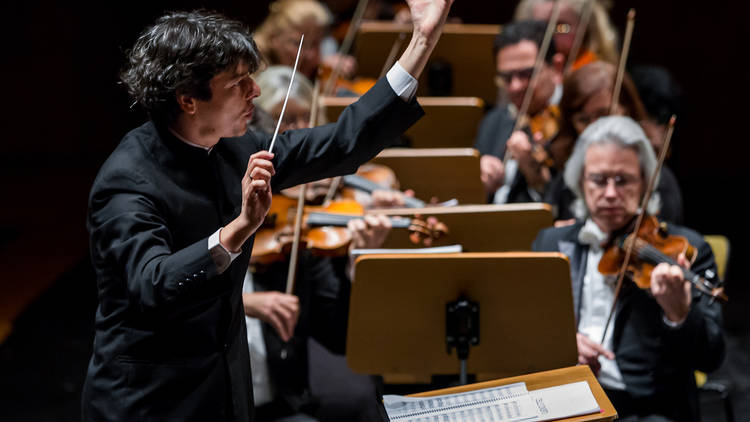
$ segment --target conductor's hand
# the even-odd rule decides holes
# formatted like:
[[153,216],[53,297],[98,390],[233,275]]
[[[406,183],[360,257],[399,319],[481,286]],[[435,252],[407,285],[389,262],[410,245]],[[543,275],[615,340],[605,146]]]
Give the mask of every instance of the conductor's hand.
[[679,265],[670,265],[666,263],[661,263],[654,268],[651,274],[650,290],[657,302],[661,307],[666,317],[671,321],[677,323],[682,323],[686,318],[690,308],[692,298],[691,293],[691,284],[685,282],[683,270],[679,267],[689,268],[689,264],[684,254],[680,254],[677,261]]
[[486,154],[481,156],[480,161],[480,170],[481,180],[485,188],[486,193],[490,194],[496,192],[501,187],[504,182],[505,173],[504,172],[504,165],[501,159],[492,155]]
[[428,41],[435,42],[439,36],[453,0],[407,0],[414,29],[414,33],[423,37]]
[[270,208],[272,195],[270,181],[271,177],[275,174],[275,170],[271,161],[274,155],[266,151],[260,151],[250,156],[248,163],[247,169],[242,181],[242,206],[241,217],[245,219],[246,224],[251,228],[251,232],[255,232],[262,223]]
[[266,151],[260,151],[250,156],[246,172],[242,180],[242,205],[240,214],[220,231],[220,243],[230,251],[238,252],[250,236],[259,228],[270,208],[272,198],[270,180],[275,173],[271,160],[274,155]]
[[243,302],[245,313],[249,317],[259,319],[264,322],[269,323],[277,332],[282,340],[286,342],[293,336],[294,331],[299,315],[299,300],[296,296],[274,291],[265,292],[243,293]]
[[576,336],[578,352],[578,363],[581,364],[588,365],[594,374],[598,375],[601,366],[597,358],[601,355],[609,359],[614,359],[614,353],[590,339],[585,335],[581,333],[577,333]]

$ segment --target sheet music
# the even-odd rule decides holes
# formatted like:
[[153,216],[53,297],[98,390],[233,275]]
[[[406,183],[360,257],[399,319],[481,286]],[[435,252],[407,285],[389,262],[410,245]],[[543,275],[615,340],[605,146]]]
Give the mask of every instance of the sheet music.
[[454,394],[418,398],[393,395],[383,395],[384,406],[391,422],[481,422],[544,421],[588,414],[601,411],[587,381],[581,381],[528,392],[524,382]]
[[578,382],[530,391],[530,395],[539,413],[538,421],[544,421],[588,414],[600,411],[600,408],[586,380]]
[[504,386],[484,389],[455,394],[417,398],[392,395],[383,396],[384,405],[390,420],[396,422],[475,422],[532,420],[538,416],[538,411],[527,391],[525,383],[521,382]]

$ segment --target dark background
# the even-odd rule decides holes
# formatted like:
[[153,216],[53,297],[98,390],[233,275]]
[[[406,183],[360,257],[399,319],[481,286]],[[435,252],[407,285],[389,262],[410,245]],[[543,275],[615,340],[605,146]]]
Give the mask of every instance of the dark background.
[[[130,108],[130,102],[116,77],[124,61],[124,51],[131,46],[138,33],[166,11],[208,7],[256,26],[265,16],[269,1],[247,1],[117,3],[88,6],[63,5],[48,1],[17,2],[5,8],[2,30],[2,67],[5,96],[0,174],[3,197],[0,227],[0,267],[4,273],[0,287],[23,289],[40,270],[56,273],[51,286],[16,322],[14,333],[0,348],[0,414],[36,420],[77,420],[80,384],[90,348],[96,291],[86,252],[85,214],[88,190],[99,167],[124,134],[146,119],[138,107]],[[750,98],[745,64],[750,36],[747,9],[741,2],[718,1],[701,3],[699,7],[678,0],[615,2],[611,18],[622,34],[627,10],[633,6],[638,11],[628,64],[659,64],[670,70],[686,93],[684,113],[678,119],[672,154],[668,162],[680,181],[685,203],[685,224],[705,234],[722,234],[730,238],[731,250],[727,280],[730,302],[725,307],[727,334],[744,338],[750,329],[750,287],[742,264],[747,253],[745,212],[747,153],[744,124],[750,122],[744,102]],[[515,2],[456,0],[451,14],[469,23],[502,23],[511,19]],[[742,350],[729,358],[748,362],[748,342],[740,339]]]

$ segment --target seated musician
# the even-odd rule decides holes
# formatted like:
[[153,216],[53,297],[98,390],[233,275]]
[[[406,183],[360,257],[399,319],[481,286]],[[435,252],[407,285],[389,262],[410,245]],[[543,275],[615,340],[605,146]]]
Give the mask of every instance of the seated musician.
[[354,76],[356,69],[356,61],[351,55],[341,55],[331,52],[322,57],[321,44],[329,31],[332,18],[330,13],[325,6],[316,0],[277,0],[269,5],[270,12],[267,18],[263,21],[254,34],[258,47],[262,53],[272,65],[293,66],[301,37],[305,36],[301,56],[299,60],[298,71],[310,80],[314,80],[318,74],[321,64],[332,70],[339,65],[339,74],[345,78]]
[[[524,202],[532,202],[541,200],[541,195],[528,185],[523,176],[517,177],[505,174],[503,159],[508,139],[514,137],[528,138],[527,134],[521,130],[511,134],[533,72],[538,52],[544,38],[545,24],[541,22],[529,21],[521,21],[503,26],[501,33],[496,36],[494,46],[498,82],[507,92],[509,103],[492,109],[482,120],[474,146],[481,153],[480,164],[482,181],[489,196],[497,203]],[[532,95],[527,114],[531,116],[547,112],[548,108],[557,104],[562,96],[562,75],[563,57],[555,52],[554,46],[550,45],[540,72],[538,82]],[[499,194],[495,194],[504,184],[508,185]]]
[[[293,295],[284,293],[289,267],[289,260],[274,263],[266,267],[251,266],[246,275],[243,288],[243,299],[252,369],[253,389],[257,420],[261,422],[293,417],[298,421],[317,420],[364,421],[377,420],[378,413],[376,387],[371,377],[351,373],[343,357],[348,314],[349,280],[347,268],[350,264],[346,256],[333,258],[315,256],[304,250],[300,256]],[[261,93],[254,103],[268,115],[273,124],[261,129],[272,134],[280,117],[279,132],[308,127],[314,88],[304,75],[295,75],[283,117],[281,111],[293,69],[286,66],[269,66],[255,77]],[[348,226],[352,234],[351,248],[379,248],[390,230],[390,220],[378,215],[368,215],[365,219],[352,221]],[[375,195],[377,207],[392,205],[381,199],[390,195]]]
[[[609,115],[617,72],[616,66],[602,61],[596,61],[580,68],[565,78],[563,85],[563,96],[560,103],[559,133],[549,145],[550,154],[553,158],[556,166],[561,170],[572,151],[575,141],[587,126],[600,117]],[[661,199],[660,218],[679,224],[682,220],[682,198],[676,177],[667,166],[662,166],[657,191]],[[637,90],[629,75],[624,73],[617,106],[612,110],[612,114],[628,116],[643,125],[649,118]],[[562,173],[560,170],[552,179],[545,191],[544,201],[553,205],[557,212],[557,219],[563,221],[575,218],[576,214],[572,207],[575,197],[572,191],[565,186]],[[528,169],[522,168],[524,175],[539,170],[532,168]]]
[[[559,14],[555,31],[554,42],[558,52],[564,56],[567,64],[578,31],[585,31],[575,59],[570,66],[574,70],[594,61],[599,60],[615,63],[619,61],[618,47],[616,46],[617,32],[610,19],[608,7],[605,2],[599,1],[577,0],[560,0]],[[555,2],[551,0],[521,0],[518,4],[515,11],[514,20],[536,20],[549,21]],[[593,8],[590,13],[588,23],[584,29],[580,27],[580,22],[586,3]]]
[[[539,233],[533,245],[534,251],[559,251],[569,256],[576,319],[578,326],[577,339],[579,362],[591,367],[623,420],[635,420],[656,414],[651,420],[698,420],[698,402],[694,370],[709,371],[716,369],[724,358],[725,346],[722,331],[722,314],[718,302],[712,303],[687,282],[680,267],[661,263],[651,273],[649,291],[639,288],[626,277],[607,335],[601,345],[604,329],[614,298],[614,277],[601,275],[598,268],[605,242],[615,233],[623,231],[634,219],[657,161],[647,137],[639,125],[627,116],[601,117],[583,132],[565,169],[565,182],[572,189],[587,215],[584,221],[564,227],[546,229]],[[667,233],[683,236],[698,250],[692,264],[681,254],[677,263],[714,282],[716,267],[711,249],[697,232],[669,223]],[[652,201],[648,208],[652,214],[657,203]]]

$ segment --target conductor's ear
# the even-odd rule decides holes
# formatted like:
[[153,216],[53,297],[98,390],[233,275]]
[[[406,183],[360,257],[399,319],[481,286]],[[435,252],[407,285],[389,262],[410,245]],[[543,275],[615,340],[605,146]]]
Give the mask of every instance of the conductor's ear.
[[181,110],[187,114],[194,114],[196,110],[196,99],[192,97],[185,94],[176,93],[176,99],[179,106]]

